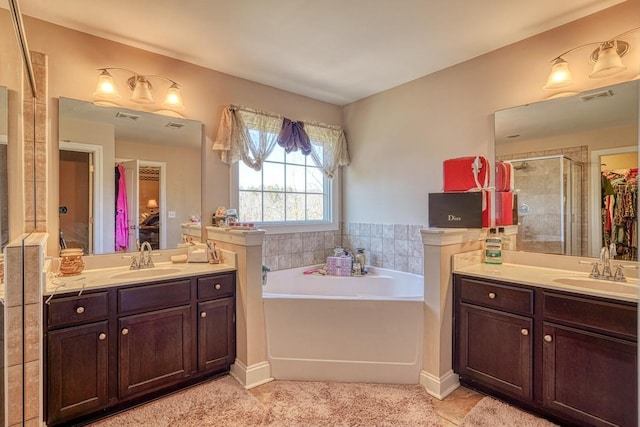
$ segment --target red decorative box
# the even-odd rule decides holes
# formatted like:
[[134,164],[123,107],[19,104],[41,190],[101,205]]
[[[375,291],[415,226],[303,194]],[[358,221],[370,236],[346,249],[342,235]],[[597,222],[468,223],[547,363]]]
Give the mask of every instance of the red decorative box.
[[496,219],[495,217],[496,226],[517,225],[517,211],[516,207],[517,203],[515,193],[508,191],[504,191],[500,192],[496,192]]
[[489,162],[487,158],[483,156],[478,156],[474,157],[464,157],[445,160],[443,163],[444,183],[444,192],[461,191],[484,188],[488,187],[490,178],[490,171]]
[[514,191],[513,174],[513,166],[510,162],[497,161],[496,164],[496,172],[495,187],[497,192]]

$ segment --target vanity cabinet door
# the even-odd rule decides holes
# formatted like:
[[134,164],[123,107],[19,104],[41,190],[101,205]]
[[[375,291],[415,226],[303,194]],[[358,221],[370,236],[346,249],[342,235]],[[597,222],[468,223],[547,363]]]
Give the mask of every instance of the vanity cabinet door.
[[235,361],[235,321],[234,316],[235,298],[223,298],[215,300],[204,302],[198,304],[198,369],[200,372],[213,371],[220,369],[226,369]]
[[145,393],[171,385],[189,376],[192,370],[192,330],[191,326],[192,312],[190,306],[181,306],[119,318],[118,322],[119,340],[118,358],[119,380],[119,397],[122,399]]
[[637,426],[638,389],[637,384],[637,343],[629,341],[546,322],[543,327],[543,388],[544,392],[543,403],[550,410],[568,416],[583,425],[604,426],[616,425],[623,426]]
[[464,381],[474,382],[498,391],[522,401],[532,400],[532,357],[533,319],[522,316],[462,303],[458,303],[455,337],[455,370]]
[[57,424],[91,412],[97,411],[105,407],[108,401],[108,332],[107,321],[94,323],[47,332],[47,424],[52,425]]

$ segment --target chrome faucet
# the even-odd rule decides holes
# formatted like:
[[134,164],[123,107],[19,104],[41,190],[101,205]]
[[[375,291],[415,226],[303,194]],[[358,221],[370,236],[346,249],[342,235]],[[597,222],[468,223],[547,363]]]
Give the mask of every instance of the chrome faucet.
[[152,249],[150,244],[148,241],[144,241],[140,247],[140,251],[139,256],[137,268],[139,269],[146,268],[153,268],[154,264],[152,258]]
[[610,265],[611,253],[612,246],[615,252],[615,244],[613,243],[608,247],[605,246],[601,248],[600,255],[600,259],[603,263],[603,268],[601,276],[606,279],[612,276]]

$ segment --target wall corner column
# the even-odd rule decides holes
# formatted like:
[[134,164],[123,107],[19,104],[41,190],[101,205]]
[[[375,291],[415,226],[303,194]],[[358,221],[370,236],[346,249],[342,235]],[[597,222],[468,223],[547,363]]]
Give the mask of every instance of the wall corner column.
[[265,232],[261,230],[228,230],[207,226],[207,238],[215,242],[217,247],[233,252],[237,254],[236,324],[236,359],[231,368],[231,374],[248,389],[273,380],[271,376],[271,368],[267,358],[266,335],[262,294],[262,264],[263,256],[262,251]]
[[453,372],[453,356],[452,352],[453,334],[453,305],[451,272],[452,274],[451,257],[455,254],[481,249],[485,230],[479,229],[438,229],[433,228],[420,230],[424,247],[424,330],[422,370],[420,374],[420,383],[429,394],[439,399],[443,399],[459,386],[458,375]]

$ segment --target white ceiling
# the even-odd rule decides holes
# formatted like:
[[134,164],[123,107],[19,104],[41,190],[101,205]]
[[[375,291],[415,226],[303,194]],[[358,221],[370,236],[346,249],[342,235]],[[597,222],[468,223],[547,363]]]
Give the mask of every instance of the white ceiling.
[[20,8],[23,14],[243,78],[338,105],[343,105],[483,54],[622,2],[623,0],[254,0],[20,0]]

